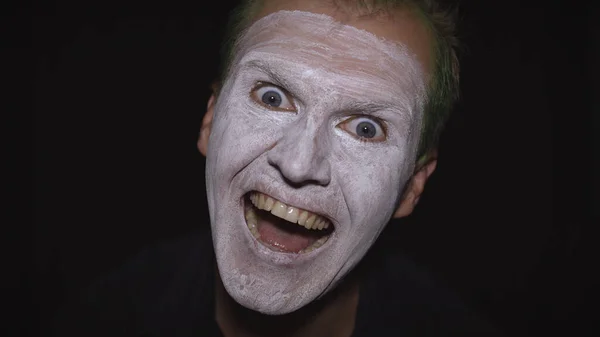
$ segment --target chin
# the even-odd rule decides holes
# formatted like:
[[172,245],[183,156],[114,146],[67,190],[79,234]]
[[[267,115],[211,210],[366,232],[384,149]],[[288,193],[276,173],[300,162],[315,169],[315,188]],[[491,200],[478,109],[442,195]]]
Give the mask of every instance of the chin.
[[226,290],[233,299],[244,307],[269,315],[282,315],[298,310],[333,289],[338,282],[363,255],[355,249],[350,249],[347,232],[340,224],[342,220],[348,220],[347,214],[328,213],[327,209],[344,209],[339,207],[328,208],[335,199],[329,197],[327,202],[301,197],[302,193],[279,186],[268,185],[257,182],[223,197],[230,202],[221,202],[218,210],[211,214],[214,246],[220,276]]

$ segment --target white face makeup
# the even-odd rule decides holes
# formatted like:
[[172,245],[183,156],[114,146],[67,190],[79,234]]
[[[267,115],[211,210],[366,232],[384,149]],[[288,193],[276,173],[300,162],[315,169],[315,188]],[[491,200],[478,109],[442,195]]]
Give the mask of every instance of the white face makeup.
[[280,11],[259,20],[248,29],[239,42],[233,65],[217,100],[208,147],[206,173],[209,207],[216,257],[221,278],[228,293],[243,306],[268,314],[285,314],[296,310],[331,290],[361,260],[392,216],[403,187],[413,172],[425,94],[425,77],[421,65],[404,45],[381,39],[371,33],[338,22],[326,15],[295,11]]

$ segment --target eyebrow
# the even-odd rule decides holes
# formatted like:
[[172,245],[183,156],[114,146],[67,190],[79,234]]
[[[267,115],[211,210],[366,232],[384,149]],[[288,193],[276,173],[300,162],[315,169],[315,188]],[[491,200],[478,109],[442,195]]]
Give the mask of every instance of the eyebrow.
[[369,114],[384,110],[399,110],[398,106],[390,103],[376,103],[368,102],[370,103],[362,102],[352,102],[343,110],[350,110],[348,111],[367,113]]
[[257,60],[250,60],[242,67],[246,68],[259,70],[267,75],[274,83],[286,88],[290,88],[290,86],[293,86],[292,83],[285,79],[285,77],[280,74],[275,67],[272,66],[268,63],[263,61]]

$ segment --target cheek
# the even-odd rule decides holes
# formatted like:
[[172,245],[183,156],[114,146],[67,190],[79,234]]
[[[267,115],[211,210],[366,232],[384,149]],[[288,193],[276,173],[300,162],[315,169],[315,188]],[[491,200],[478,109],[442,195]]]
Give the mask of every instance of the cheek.
[[230,180],[232,172],[237,172],[256,158],[267,151],[279,138],[283,127],[289,122],[266,110],[252,103],[246,94],[239,94],[239,90],[231,90],[232,94],[225,97],[215,108],[215,117],[210,142],[210,151],[213,162],[214,173]]
[[336,148],[336,168],[338,181],[344,194],[351,216],[353,229],[380,229],[389,219],[393,213],[396,201],[404,180],[402,174],[406,156],[402,146],[384,147],[354,142],[345,142]]

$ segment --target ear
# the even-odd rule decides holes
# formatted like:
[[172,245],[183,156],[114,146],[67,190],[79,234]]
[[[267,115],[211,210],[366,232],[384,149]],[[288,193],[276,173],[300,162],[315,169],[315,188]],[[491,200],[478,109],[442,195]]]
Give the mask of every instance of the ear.
[[398,208],[394,214],[393,218],[400,218],[405,217],[411,214],[417,204],[424,189],[427,180],[435,170],[437,163],[437,156],[430,156],[428,160],[423,164],[418,166],[408,184]]
[[200,134],[197,144],[199,151],[205,156],[207,155],[208,147],[208,142],[211,130],[212,123],[214,114],[214,107],[216,100],[216,95],[214,90],[209,99],[207,106],[207,110],[203,118],[201,127]]

